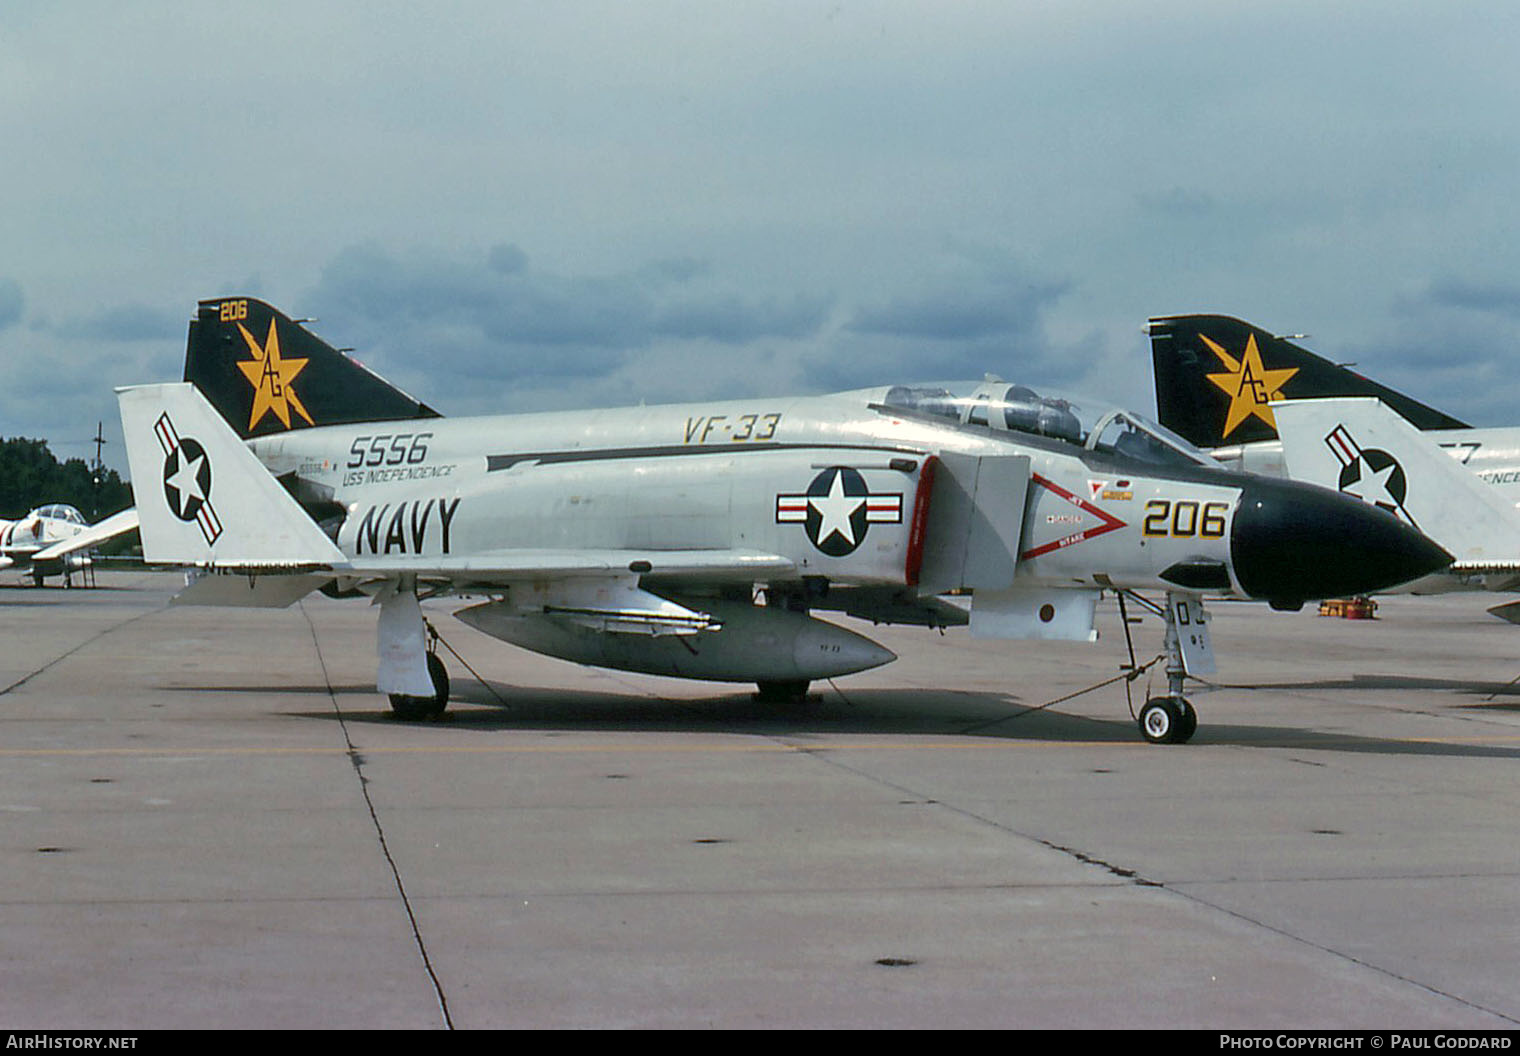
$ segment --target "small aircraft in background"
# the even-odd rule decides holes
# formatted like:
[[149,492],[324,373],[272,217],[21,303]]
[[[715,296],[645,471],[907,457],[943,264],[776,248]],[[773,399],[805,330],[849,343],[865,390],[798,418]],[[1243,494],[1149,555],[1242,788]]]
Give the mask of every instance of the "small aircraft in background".
[[892,652],[814,612],[937,628],[968,625],[973,636],[1094,641],[1101,592],[1162,591],[1169,693],[1147,700],[1137,719],[1146,740],[1176,744],[1193,736],[1198,717],[1182,693],[1184,675],[1213,670],[1204,595],[1268,600],[1278,607],[1380,589],[1446,567],[1451,555],[1387,512],[1313,485],[1232,472],[1142,416],[987,377],[979,382],[886,386],[841,394],[449,419],[402,392],[268,305],[246,296],[202,300],[190,329],[184,383],[118,389],[147,560],[194,566],[204,572],[177,600],[186,603],[286,606],[314,590],[368,595],[379,608],[377,685],[400,717],[436,716],[448,702],[448,673],[429,645],[419,602],[448,593],[485,599],[456,615],[489,635],[538,652],[600,667],[758,685],[762,699],[798,700],[811,683],[889,663]]
[[74,506],[58,503],[36,508],[15,521],[0,520],[0,569],[18,569],[31,574],[36,585],[41,586],[48,575],[62,575],[66,586],[72,585],[72,574],[88,567],[91,559],[88,551],[111,538],[138,527],[136,508],[123,511],[91,526]]

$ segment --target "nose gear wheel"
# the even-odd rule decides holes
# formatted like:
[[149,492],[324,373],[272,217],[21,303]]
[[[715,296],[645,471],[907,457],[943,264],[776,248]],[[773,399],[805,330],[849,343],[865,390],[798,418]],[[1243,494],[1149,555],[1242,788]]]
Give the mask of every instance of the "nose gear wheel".
[[1175,744],[1186,743],[1197,730],[1197,714],[1188,700],[1180,696],[1153,697],[1142,707],[1138,721],[1140,732],[1148,742],[1158,744]]
[[1119,594],[1120,612],[1130,656],[1130,664],[1125,668],[1132,680],[1142,670],[1135,664],[1129,619],[1125,602],[1127,596],[1160,616],[1167,623],[1164,641],[1168,694],[1149,698],[1140,710],[1137,720],[1139,731],[1146,741],[1153,744],[1186,744],[1196,733],[1198,722],[1196,710],[1183,693],[1187,670],[1180,640],[1173,594],[1169,592],[1164,607],[1136,594],[1122,590]]

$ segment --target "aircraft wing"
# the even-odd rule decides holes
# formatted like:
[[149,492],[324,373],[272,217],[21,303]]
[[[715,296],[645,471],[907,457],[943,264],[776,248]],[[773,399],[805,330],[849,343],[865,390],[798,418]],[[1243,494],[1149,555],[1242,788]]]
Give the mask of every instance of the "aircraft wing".
[[545,581],[566,582],[615,579],[621,576],[654,575],[674,580],[687,579],[707,584],[726,582],[749,583],[760,577],[795,575],[796,567],[789,559],[756,551],[568,551],[520,550],[451,559],[378,559],[251,576],[252,567],[213,562],[173,599],[174,604],[282,608],[339,578],[357,583],[409,575],[421,581],[447,580],[456,588],[483,590]]
[[708,584],[728,582],[750,583],[759,578],[795,575],[796,567],[789,559],[756,551],[571,551],[519,550],[457,558],[383,559],[304,566],[269,566],[211,561],[200,564],[204,571],[173,599],[175,604],[282,608],[337,579],[354,584],[409,576],[420,582],[448,581],[455,590],[483,591],[546,582],[569,583],[651,575]]
[[769,576],[794,575],[798,569],[791,559],[753,550],[557,550],[523,549],[482,552],[458,557],[391,558],[365,557],[333,568],[341,575],[390,577],[411,573],[423,578],[447,578],[478,583],[511,582],[549,577],[562,578],[635,574],[642,576],[701,579],[705,582],[725,580],[748,581]]
[[63,540],[35,553],[32,557],[33,562],[41,563],[60,558],[76,551],[98,545],[111,538],[137,528],[139,524],[138,512],[135,507],[120,512],[103,520],[71,538]]

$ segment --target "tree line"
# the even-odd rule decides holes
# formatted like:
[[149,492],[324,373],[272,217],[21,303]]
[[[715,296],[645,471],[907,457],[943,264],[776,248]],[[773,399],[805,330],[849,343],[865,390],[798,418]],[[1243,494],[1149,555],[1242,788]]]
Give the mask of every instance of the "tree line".
[[91,523],[133,505],[132,489],[113,469],[103,468],[97,482],[95,473],[85,459],[71,458],[61,464],[48,448],[46,441],[18,437],[0,439],[0,518],[17,519],[36,507],[53,503],[65,503],[75,506]]

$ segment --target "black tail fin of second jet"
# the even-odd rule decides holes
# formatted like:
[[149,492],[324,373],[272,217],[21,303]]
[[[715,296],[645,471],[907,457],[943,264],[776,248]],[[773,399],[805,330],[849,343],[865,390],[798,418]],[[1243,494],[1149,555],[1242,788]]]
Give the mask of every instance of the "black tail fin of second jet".
[[1419,429],[1467,429],[1466,424],[1241,320],[1220,315],[1185,315],[1153,318],[1149,322],[1159,422],[1202,449],[1278,438],[1270,404],[1278,400],[1338,396],[1376,396]]
[[242,438],[307,427],[381,420],[438,417],[438,412],[398,389],[264,302],[249,297],[227,297],[200,301],[196,318],[190,323],[184,380],[193,383]]

